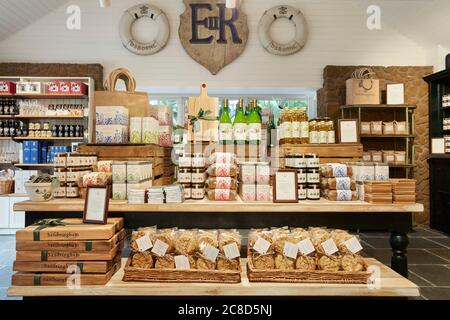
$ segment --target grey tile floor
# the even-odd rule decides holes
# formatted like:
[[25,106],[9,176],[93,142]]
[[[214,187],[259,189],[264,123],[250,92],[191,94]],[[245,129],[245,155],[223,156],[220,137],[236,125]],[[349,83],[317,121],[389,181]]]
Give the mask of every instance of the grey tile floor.
[[[415,283],[420,287],[421,299],[431,299],[450,300],[450,237],[444,234],[426,227],[417,227],[409,236],[410,243],[408,252],[409,270],[409,279]],[[0,300],[11,299],[6,296],[8,287],[10,286],[12,271],[12,264],[15,258],[15,236],[0,236]],[[389,234],[377,232],[361,232],[359,235],[361,239],[366,255],[371,256],[388,265],[390,264],[391,252],[389,244]],[[126,245],[124,255],[129,250]]]

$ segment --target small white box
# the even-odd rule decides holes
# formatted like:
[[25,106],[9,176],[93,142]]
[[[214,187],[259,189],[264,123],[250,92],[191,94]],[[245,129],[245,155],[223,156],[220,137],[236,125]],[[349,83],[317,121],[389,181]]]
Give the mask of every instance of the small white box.
[[122,184],[122,183],[120,184],[113,184],[113,200],[126,200],[127,198],[127,184]]
[[143,125],[142,118],[140,117],[132,117],[130,120],[130,142],[133,144],[138,144],[142,143],[143,132],[142,127],[143,129],[142,123]]
[[142,137],[143,143],[148,144],[158,144],[159,140],[159,122],[156,118],[150,117],[146,117],[142,119]]
[[404,104],[404,85],[403,83],[401,84],[388,84],[387,87],[387,104],[390,105],[400,105]]
[[240,196],[243,202],[244,201],[255,201],[256,199],[256,185],[254,184],[241,184],[240,189]]

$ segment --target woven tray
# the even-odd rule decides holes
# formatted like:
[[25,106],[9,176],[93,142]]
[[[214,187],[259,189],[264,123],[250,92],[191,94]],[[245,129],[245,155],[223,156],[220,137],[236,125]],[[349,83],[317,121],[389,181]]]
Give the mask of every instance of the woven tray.
[[367,284],[373,272],[366,271],[362,272],[347,272],[343,271],[333,272],[319,270],[313,271],[288,270],[260,269],[255,269],[250,254],[247,260],[247,274],[250,282],[272,282],[295,283],[322,283],[363,284]]
[[164,269],[144,269],[136,268],[131,266],[131,258],[128,259],[124,269],[124,274],[123,281],[152,282],[168,282],[191,283],[195,282],[204,283],[241,283],[241,270],[237,271],[215,270],[194,270],[196,269],[188,270]]

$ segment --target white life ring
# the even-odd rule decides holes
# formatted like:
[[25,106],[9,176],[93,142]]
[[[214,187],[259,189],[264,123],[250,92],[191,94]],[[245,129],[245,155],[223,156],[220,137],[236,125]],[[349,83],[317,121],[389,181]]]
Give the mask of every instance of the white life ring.
[[[168,41],[170,33],[170,28],[168,20],[164,12],[161,10],[153,6],[145,4],[141,4],[133,7],[124,12],[121,18],[119,27],[120,37],[124,47],[128,50],[139,55],[152,55],[164,48]],[[147,17],[156,22],[159,28],[159,32],[155,40],[149,43],[141,43],[134,39],[131,30],[133,23],[142,18]]]
[[[307,39],[307,27],[306,20],[301,11],[291,6],[281,5],[272,8],[266,11],[260,20],[258,27],[258,33],[261,44],[267,51],[273,54],[285,56],[294,54],[300,51],[306,43]],[[280,18],[284,18],[292,21],[296,29],[296,34],[293,40],[287,44],[281,44],[274,41],[270,36],[270,29],[273,22]]]

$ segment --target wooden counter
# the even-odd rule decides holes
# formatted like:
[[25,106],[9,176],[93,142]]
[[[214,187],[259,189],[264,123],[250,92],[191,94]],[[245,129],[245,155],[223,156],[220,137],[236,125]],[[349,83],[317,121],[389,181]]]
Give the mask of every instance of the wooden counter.
[[[249,283],[245,270],[242,274],[242,282],[238,284],[217,284],[195,283],[184,284],[170,283],[151,283],[125,282],[121,281],[123,274],[123,268],[117,272],[106,286],[83,286],[79,289],[71,290],[66,287],[24,287],[14,286],[9,288],[7,296],[40,297],[67,297],[116,296],[230,296],[291,296],[316,297],[320,296],[343,297],[416,297],[420,295],[417,286],[374,259],[368,259],[368,264],[380,268],[381,279],[379,288],[373,288],[363,284],[301,284],[279,283]],[[245,258],[243,264],[245,265]]]
[[[244,202],[240,200],[231,202],[222,202],[203,200],[201,201],[189,200],[181,204],[165,204],[155,205],[151,204],[137,205],[128,204],[127,201],[111,201],[109,207],[109,212],[157,213],[166,212],[182,212],[187,214],[204,213],[234,213],[238,212],[247,213],[301,212],[349,213],[380,213],[389,212],[393,213],[416,212],[422,212],[425,208],[420,204],[407,205],[401,204],[392,204],[386,205],[370,204],[362,201],[348,202],[339,202],[322,199],[318,201],[302,201],[298,204],[277,204],[270,202]],[[26,201],[15,204],[14,210],[19,211],[26,211],[27,213],[40,212],[82,212],[84,209],[84,200],[78,199],[62,199],[45,202],[38,202]]]
[[[239,229],[262,228],[277,226],[296,226],[300,227],[321,226],[351,230],[368,230],[387,231],[391,233],[390,243],[393,250],[391,268],[407,278],[408,273],[407,260],[408,233],[412,228],[412,217],[413,213],[424,211],[423,204],[391,204],[387,205],[371,204],[362,201],[348,202],[338,202],[322,199],[318,201],[302,201],[297,204],[277,204],[269,202],[244,202],[240,200],[232,202],[201,201],[189,200],[181,204],[166,204],[154,205],[150,204],[136,205],[131,205],[124,201],[110,201],[109,213],[110,217],[124,217],[127,228],[132,229],[155,225],[162,228],[177,226],[185,229],[196,228],[209,229],[213,228],[226,229]],[[47,202],[36,202],[26,201],[15,204],[14,209],[18,211],[25,211],[26,227],[44,218],[81,217],[84,209],[84,200],[78,199],[60,199]]]

